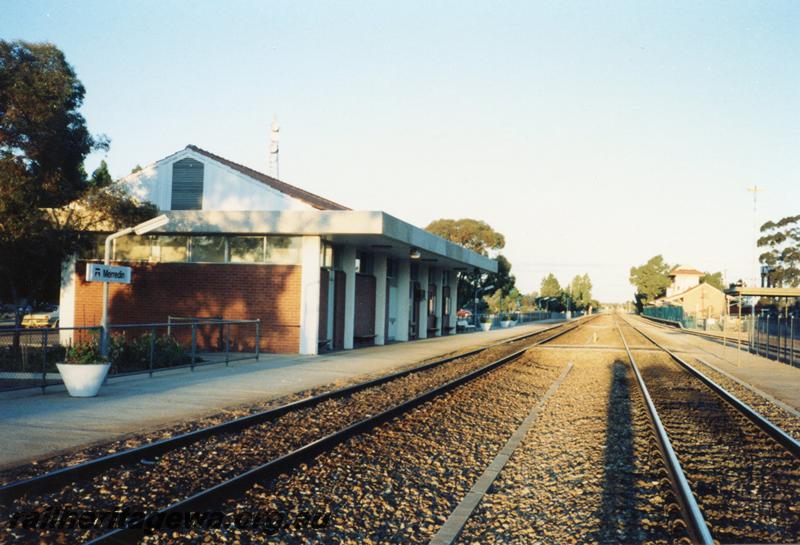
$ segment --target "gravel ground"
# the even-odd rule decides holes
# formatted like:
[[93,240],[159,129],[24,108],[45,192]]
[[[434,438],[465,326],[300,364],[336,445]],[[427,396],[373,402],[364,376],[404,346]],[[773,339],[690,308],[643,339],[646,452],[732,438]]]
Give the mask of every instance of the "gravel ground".
[[560,345],[589,345],[612,346],[622,346],[621,342],[614,326],[614,322],[611,315],[601,315],[590,323],[583,326],[558,338],[555,342]]
[[788,412],[768,399],[730,379],[698,361],[694,358],[688,356],[683,358],[688,363],[722,387],[765,417],[795,439],[800,440],[800,418]]
[[[85,482],[71,485],[53,493],[33,498],[22,498],[14,503],[12,508],[0,514],[0,542],[9,537],[5,523],[13,512],[53,505],[96,510],[117,509],[124,505],[134,509],[149,510],[166,506],[195,492],[213,485],[370,415],[390,407],[530,344],[534,340],[526,339],[512,343],[493,346],[482,352],[366,390],[345,398],[326,401],[312,407],[292,412],[270,422],[249,428],[239,433],[217,436],[167,453],[148,463],[111,469]],[[35,542],[40,538],[49,540],[57,534],[26,532],[13,536],[15,540]],[[71,537],[82,540],[93,534],[82,533]]]
[[298,469],[283,478],[254,487],[241,498],[227,502],[225,509],[229,511],[277,509],[288,513],[305,510],[330,513],[330,524],[323,529],[286,531],[271,537],[259,533],[219,530],[205,534],[189,533],[185,535],[155,534],[146,543],[251,543],[270,542],[293,543],[426,543],[541,396],[562,371],[560,367],[538,364],[525,356],[428,403],[368,433],[357,436],[318,458],[311,467]]
[[246,404],[227,408],[219,412],[192,420],[155,428],[142,433],[132,433],[113,441],[105,441],[75,450],[70,450],[15,466],[0,469],[0,485],[29,478],[106,455],[133,448],[152,442],[172,437],[278,407],[304,398],[378,378],[393,373],[416,367],[437,359],[443,359],[457,353],[451,353],[438,356],[395,368],[388,373],[377,373],[364,375],[351,379],[342,379],[328,384],[257,403]]
[[560,366],[571,360],[576,366],[548,404],[467,524],[460,540],[462,544],[529,543],[567,544],[574,543],[673,543],[686,538],[683,523],[652,434],[643,403],[626,357],[585,350],[533,350],[532,358],[543,363]]
[[640,370],[707,522],[715,538],[722,543],[790,543],[800,541],[800,463],[742,416],[664,354],[639,352],[636,356]]
[[[691,356],[684,354],[682,358],[699,371],[755,410],[776,425],[780,427],[787,433],[800,441],[800,418],[788,412],[771,401],[719,373]],[[625,336],[629,339],[636,334],[643,338],[638,332],[628,325],[622,325]],[[652,346],[651,342],[644,340]]]

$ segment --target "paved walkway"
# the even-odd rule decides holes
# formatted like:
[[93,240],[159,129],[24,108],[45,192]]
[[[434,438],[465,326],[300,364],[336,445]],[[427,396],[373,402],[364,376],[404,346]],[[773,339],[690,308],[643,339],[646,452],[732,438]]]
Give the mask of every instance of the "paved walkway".
[[740,351],[732,346],[725,347],[720,343],[673,329],[655,325],[641,318],[634,318],[637,324],[641,324],[645,332],[652,335],[658,342],[664,342],[665,346],[687,355],[696,357],[709,363],[785,403],[796,410],[800,410],[800,368],[792,366],[749,353],[745,350]]
[[365,376],[386,374],[400,367],[455,352],[463,352],[486,343],[516,336],[547,327],[550,323],[538,322],[505,329],[450,336],[316,356],[278,355],[262,355],[261,360],[235,363],[230,368],[211,366],[189,371],[163,372],[149,377],[110,379],[97,397],[78,399],[61,392],[0,397],[0,467],[7,467],[59,452],[121,437],[129,433],[152,429],[184,420],[218,413],[228,408],[272,399],[300,391],[327,385],[333,387]]

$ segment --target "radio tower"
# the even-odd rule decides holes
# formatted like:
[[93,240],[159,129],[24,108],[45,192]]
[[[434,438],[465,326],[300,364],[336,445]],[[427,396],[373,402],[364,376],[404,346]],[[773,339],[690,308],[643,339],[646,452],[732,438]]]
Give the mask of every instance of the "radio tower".
[[279,135],[280,127],[275,116],[273,118],[271,125],[269,151],[269,172],[274,178],[279,179]]
[[752,287],[758,287],[757,274],[757,264],[756,253],[758,236],[757,213],[757,199],[759,191],[760,192],[764,190],[757,185],[751,186],[746,189],[753,194],[753,232],[754,238],[751,249],[751,269],[752,275],[751,277]]

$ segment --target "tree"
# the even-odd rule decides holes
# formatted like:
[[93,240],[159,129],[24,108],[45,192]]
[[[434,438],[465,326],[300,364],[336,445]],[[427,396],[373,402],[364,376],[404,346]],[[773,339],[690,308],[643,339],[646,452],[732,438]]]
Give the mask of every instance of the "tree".
[[570,284],[569,293],[573,308],[580,309],[586,309],[592,304],[592,296],[591,292],[592,288],[592,284],[588,274],[576,275]]
[[763,235],[757,241],[759,247],[768,249],[759,256],[760,262],[770,267],[769,282],[771,286],[784,287],[797,287],[800,283],[800,215],[785,217],[776,222],[769,221],[763,224],[760,230]]
[[138,164],[137,163],[131,171],[131,174],[141,171],[142,169],[141,165]]
[[498,254],[496,259],[498,266],[498,272],[488,274],[484,282],[485,285],[492,285],[502,291],[504,295],[508,295],[511,291],[515,289],[515,276],[510,272],[512,267],[510,262],[503,254]]
[[15,303],[57,297],[61,267],[65,258],[79,249],[84,241],[79,232],[99,223],[110,229],[155,215],[155,207],[134,202],[119,189],[95,187],[88,181],[83,164],[85,157],[93,150],[108,149],[108,139],[91,135],[79,110],[86,91],[61,51],[53,44],[0,41],[0,281],[0,296],[9,296]]
[[[441,219],[433,221],[426,227],[426,231],[486,256],[503,248],[505,244],[504,236],[483,221],[467,218],[458,220],[448,219]],[[510,274],[511,264],[502,254],[497,254],[498,273],[486,274],[474,271],[459,272],[458,297],[459,306],[472,301],[476,286],[480,289],[486,286],[493,285],[507,295],[514,286],[515,280],[514,276]]]
[[562,289],[558,280],[551,272],[542,281],[540,286],[539,295],[541,297],[560,297],[562,293]]
[[505,239],[503,235],[484,222],[479,220],[466,218],[457,220],[449,219],[441,219],[431,222],[425,229],[432,233],[483,255],[489,255],[490,251],[496,251],[502,249],[505,245]]
[[630,283],[636,288],[635,299],[638,311],[641,312],[644,305],[665,294],[667,288],[670,284],[669,274],[670,270],[670,266],[664,261],[662,255],[658,255],[653,257],[644,264],[638,267],[631,267],[629,279]]
[[717,272],[713,273],[705,272],[703,276],[702,275],[700,279],[700,283],[706,283],[722,291],[725,289],[722,272]]
[[89,180],[89,185],[95,188],[101,188],[110,186],[113,182],[113,180],[108,170],[108,166],[105,160],[102,160],[100,164],[92,174]]

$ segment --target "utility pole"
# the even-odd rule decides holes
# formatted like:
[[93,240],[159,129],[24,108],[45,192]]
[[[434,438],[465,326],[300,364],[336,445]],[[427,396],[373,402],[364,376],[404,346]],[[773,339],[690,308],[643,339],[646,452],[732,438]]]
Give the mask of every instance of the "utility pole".
[[[753,193],[753,216],[752,220],[753,226],[753,233],[754,239],[751,248],[751,287],[757,287],[756,278],[756,259],[755,255],[757,246],[758,233],[757,226],[757,196],[760,191],[764,190],[755,184],[753,186],[747,187],[747,191]],[[757,297],[753,297],[751,301],[753,322],[751,325],[751,339],[755,332],[755,315],[756,311]]]

